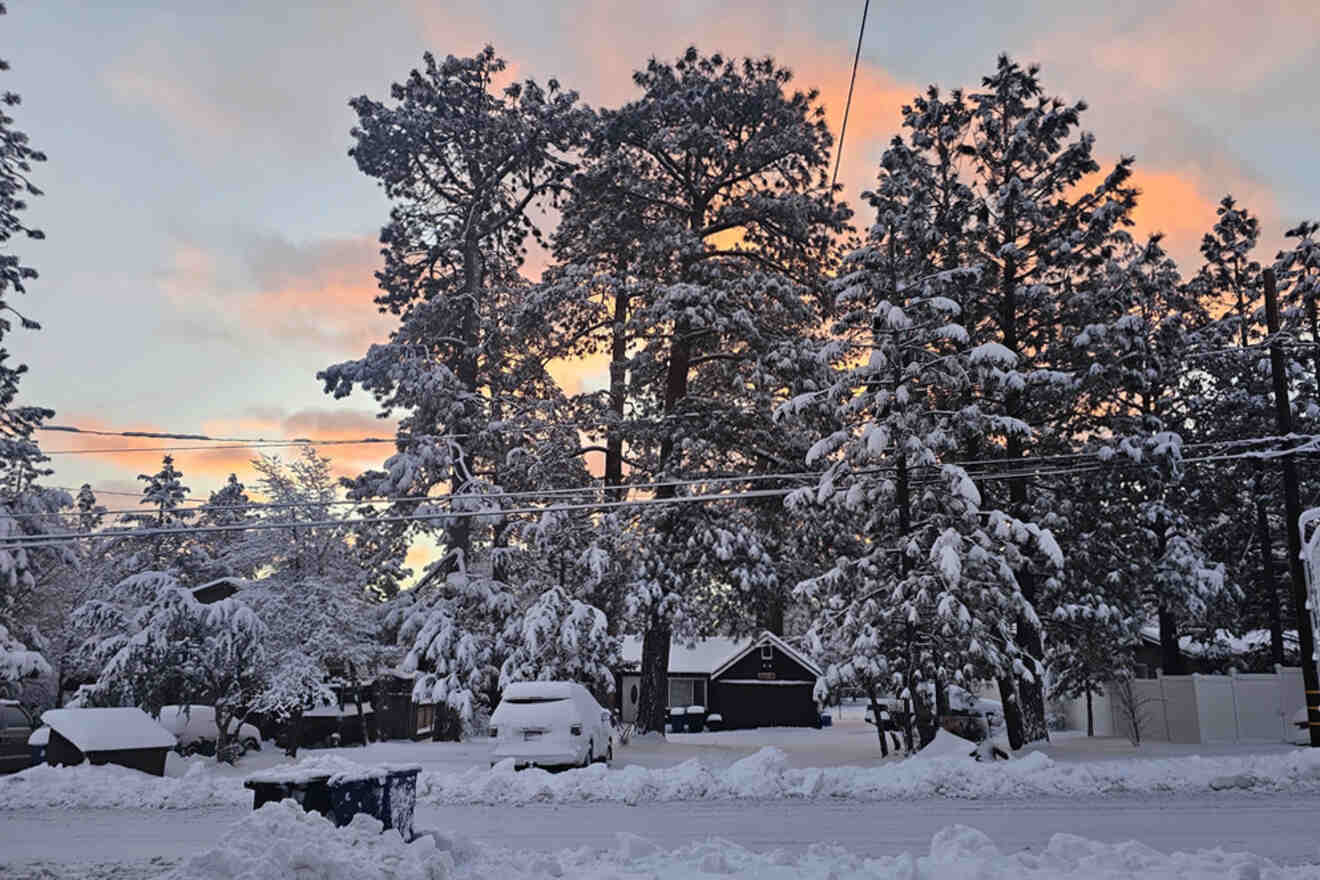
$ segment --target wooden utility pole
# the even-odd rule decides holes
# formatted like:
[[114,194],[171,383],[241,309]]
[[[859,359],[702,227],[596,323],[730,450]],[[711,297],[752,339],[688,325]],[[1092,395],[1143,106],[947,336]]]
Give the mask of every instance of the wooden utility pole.
[[[1317,674],[1315,639],[1308,607],[1307,585],[1301,556],[1302,548],[1300,525],[1301,509],[1297,468],[1293,454],[1285,454],[1282,458],[1289,566],[1295,605],[1311,747],[1320,748],[1320,678]],[[1271,268],[1264,271],[1264,287],[1271,365],[1278,431],[1286,439],[1292,434],[1292,422],[1283,351],[1278,338],[1280,326],[1275,273]]]

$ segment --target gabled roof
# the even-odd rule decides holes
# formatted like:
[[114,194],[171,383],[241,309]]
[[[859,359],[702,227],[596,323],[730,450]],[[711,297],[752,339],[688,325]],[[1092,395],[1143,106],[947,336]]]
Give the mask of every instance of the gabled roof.
[[42,715],[42,721],[84,753],[153,748],[173,748],[177,739],[139,708],[67,708],[46,710]]
[[710,673],[712,678],[717,677],[753,650],[767,644],[772,645],[797,662],[818,677],[824,674],[822,670],[811,660],[799,652],[782,639],[768,631],[765,631],[744,648],[726,660]]
[[[733,639],[722,636],[694,640],[690,645],[678,640],[671,642],[667,674],[672,675],[708,675],[727,658],[740,650],[748,644],[748,639]],[[620,651],[622,665],[629,668],[640,666],[643,639],[630,635],[622,640]]]
[[[823,674],[817,665],[782,639],[766,631],[753,639],[735,639],[724,637],[715,637],[694,640],[690,645],[679,641],[671,643],[668,670],[668,675],[707,675],[715,677],[755,648],[767,643],[773,644],[818,677]],[[621,646],[621,660],[624,666],[630,668],[639,666],[642,652],[642,639],[635,637],[624,637]]]

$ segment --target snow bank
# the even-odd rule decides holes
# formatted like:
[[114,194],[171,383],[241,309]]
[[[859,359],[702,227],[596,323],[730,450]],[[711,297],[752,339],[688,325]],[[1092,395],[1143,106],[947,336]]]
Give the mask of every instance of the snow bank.
[[[593,766],[556,773],[534,768],[515,772],[510,762],[458,772],[422,771],[416,791],[421,803],[442,804],[470,803],[497,804],[599,802],[635,803],[729,799],[829,798],[868,801],[938,797],[969,798],[1093,797],[1106,794],[1211,792],[1221,790],[1320,792],[1320,752],[1307,749],[1255,755],[1057,762],[1038,752],[1011,761],[977,762],[959,753],[965,747],[954,741],[955,754],[887,762],[868,767],[792,768],[782,750],[766,747],[724,769],[713,769],[695,758],[664,768]],[[209,761],[196,761],[183,776],[159,778],[116,766],[36,767],[0,779],[0,811],[36,807],[93,807],[180,808],[251,803],[251,794],[242,787],[242,778],[225,772]],[[295,773],[364,776],[380,775],[387,767],[365,766],[336,755],[322,755],[291,765]]]
[[567,877],[595,880],[665,877],[669,880],[694,880],[714,875],[735,878],[821,880],[915,880],[964,877],[986,880],[1198,880],[1202,878],[1260,878],[1282,880],[1315,876],[1313,867],[1283,867],[1256,856],[1219,850],[1167,855],[1138,843],[1104,844],[1069,835],[1055,835],[1042,851],[1003,854],[983,832],[957,825],[934,834],[927,854],[866,859],[834,845],[814,844],[798,855],[779,850],[758,853],[725,840],[711,839],[669,851],[637,834],[621,833],[613,850],[580,849],[546,853],[511,851],[425,833],[409,844],[363,815],[343,830],[286,802],[266,806],[239,822],[215,848],[188,859],[161,880],[280,880],[291,877],[314,877],[320,880],[513,880]]
[[59,767],[43,764],[0,778],[0,810],[30,808],[148,808],[180,809],[241,804],[250,805],[252,796],[237,780],[207,772],[204,764],[199,762],[191,765],[187,774],[181,777],[158,777],[115,765],[96,766],[85,763],[70,767]]
[[331,784],[372,779],[383,779],[393,772],[420,771],[422,766],[415,764],[393,764],[365,765],[334,754],[313,756],[296,762],[279,765],[247,776],[246,781],[259,783],[276,782],[304,783],[320,777],[328,777]]
[[321,880],[364,880],[368,878],[389,878],[393,880],[445,880],[452,875],[453,857],[437,851],[436,840],[428,835],[408,844],[395,831],[383,832],[381,822],[359,813],[347,827],[339,829],[317,813],[308,813],[291,800],[267,804],[235,825],[216,847],[188,859],[161,880],[217,880],[240,877],[244,880],[282,880],[305,877]]
[[1320,754],[1304,749],[1284,753],[1206,758],[1201,757],[1093,762],[1056,762],[1037,752],[1012,761],[977,762],[961,753],[966,741],[947,743],[956,753],[886,763],[871,767],[791,768],[783,751],[766,747],[723,770],[711,769],[695,758],[672,767],[651,769],[633,765],[611,770],[602,765],[553,774],[536,768],[515,772],[506,766],[455,773],[422,772],[418,785],[419,801],[439,804],[613,801],[628,803],[739,798],[831,798],[869,801],[931,797],[982,798],[1025,798],[1043,796],[1094,796],[1098,794],[1204,792],[1224,788],[1223,779],[1234,778],[1234,787],[1262,791],[1320,791]]

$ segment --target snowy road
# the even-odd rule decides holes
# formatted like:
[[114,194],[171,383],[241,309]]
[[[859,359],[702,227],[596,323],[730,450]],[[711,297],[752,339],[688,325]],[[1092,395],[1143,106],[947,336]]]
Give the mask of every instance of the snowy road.
[[[419,807],[416,825],[517,849],[552,850],[581,846],[611,848],[619,830],[644,835],[668,848],[714,836],[728,839],[754,850],[786,849],[799,852],[815,841],[836,842],[857,853],[876,856],[927,852],[933,833],[949,825],[964,824],[986,831],[1005,852],[1041,848],[1054,833],[1070,833],[1109,843],[1136,839],[1160,851],[1244,850],[1289,864],[1320,863],[1320,796],[1225,794],[1199,797],[1126,797],[1000,801],[929,800],[905,802],[793,801],[719,801],[645,804],[631,807],[615,804]],[[154,857],[168,863],[213,845],[246,811],[234,807],[196,810],[53,810],[0,812],[0,864],[95,862],[143,862]]]

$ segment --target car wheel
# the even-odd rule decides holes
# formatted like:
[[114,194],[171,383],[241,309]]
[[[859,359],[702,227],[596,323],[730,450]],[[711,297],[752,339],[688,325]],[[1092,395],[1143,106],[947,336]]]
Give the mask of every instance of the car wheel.
[[260,751],[261,747],[259,742],[255,739],[249,737],[243,741],[243,746],[246,751]]

